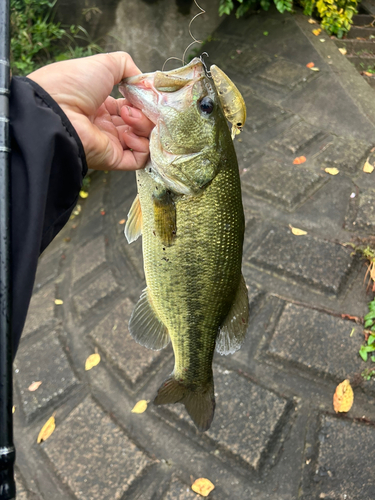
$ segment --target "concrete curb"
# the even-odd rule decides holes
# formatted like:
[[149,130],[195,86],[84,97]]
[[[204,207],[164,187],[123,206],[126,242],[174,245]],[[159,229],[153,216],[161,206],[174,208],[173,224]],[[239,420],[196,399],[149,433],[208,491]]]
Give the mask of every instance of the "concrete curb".
[[[294,17],[297,25],[322,58],[327,62],[338,82],[371,123],[375,125],[375,92],[365,81],[350,62],[339,52],[336,44],[332,41],[327,33],[323,31],[319,36],[315,36],[311,31],[317,27],[308,23],[308,17],[302,14],[295,14]],[[324,44],[319,39],[325,39]]]

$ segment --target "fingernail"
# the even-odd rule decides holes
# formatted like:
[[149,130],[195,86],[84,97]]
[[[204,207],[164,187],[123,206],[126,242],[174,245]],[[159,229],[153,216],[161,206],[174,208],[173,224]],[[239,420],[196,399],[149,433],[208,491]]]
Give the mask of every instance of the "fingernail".
[[128,106],[126,106],[127,110],[128,110],[129,116],[133,117],[134,118],[141,118],[142,114],[141,111],[140,111],[136,108]]

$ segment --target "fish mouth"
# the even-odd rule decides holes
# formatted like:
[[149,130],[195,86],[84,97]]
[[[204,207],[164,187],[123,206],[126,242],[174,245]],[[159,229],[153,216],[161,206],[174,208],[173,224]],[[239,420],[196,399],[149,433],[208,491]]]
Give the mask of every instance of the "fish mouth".
[[195,83],[206,77],[204,66],[199,58],[194,58],[190,63],[180,68],[168,71],[159,71],[137,75],[124,79],[119,85],[119,89],[123,96],[132,104],[143,112],[155,125],[160,115],[160,105],[165,105],[174,107],[177,109],[184,106],[185,99],[186,95],[180,99],[175,98],[177,92],[183,89],[192,88]]

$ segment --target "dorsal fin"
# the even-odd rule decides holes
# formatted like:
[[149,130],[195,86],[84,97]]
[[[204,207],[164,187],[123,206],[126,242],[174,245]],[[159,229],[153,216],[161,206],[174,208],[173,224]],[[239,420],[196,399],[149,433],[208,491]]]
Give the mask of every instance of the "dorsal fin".
[[164,324],[158,317],[149,299],[148,289],[146,288],[142,293],[133,311],[129,321],[129,330],[132,337],[141,345],[154,350],[160,350],[167,346],[170,341],[170,339],[167,328]]
[[241,276],[240,283],[236,294],[234,302],[225,320],[220,328],[220,330],[216,340],[216,351],[223,355],[231,354],[237,351],[241,346],[245,338],[247,330],[249,313],[248,294],[245,281],[242,275]]
[[138,238],[142,233],[142,212],[139,199],[138,193],[133,202],[129,212],[127,221],[125,227],[124,233],[127,240],[129,244],[138,239]]

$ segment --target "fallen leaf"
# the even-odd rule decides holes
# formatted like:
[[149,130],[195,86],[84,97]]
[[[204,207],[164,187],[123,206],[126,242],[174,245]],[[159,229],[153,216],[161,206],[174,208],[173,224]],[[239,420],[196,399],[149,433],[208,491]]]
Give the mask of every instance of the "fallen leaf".
[[103,214],[103,217],[106,213],[105,210],[102,209],[100,212],[102,216]]
[[299,236],[300,235],[306,235],[307,233],[308,232],[301,229],[293,227],[294,226],[289,225],[289,229],[290,228],[292,233],[295,235]]
[[317,67],[311,67],[313,68],[309,68],[313,71],[319,72],[321,70]]
[[141,400],[137,402],[131,411],[133,413],[135,413],[140,414],[145,412],[147,408],[148,404],[148,401],[144,400]]
[[12,413],[14,414],[16,410],[16,406],[13,406],[12,409]]
[[211,481],[205,478],[197,478],[192,485],[192,489],[194,492],[199,494],[205,497],[207,497],[209,494],[215,487]]
[[311,18],[307,21],[311,24],[316,24],[317,23],[316,20],[315,20]]
[[321,41],[319,42],[323,42],[327,41],[323,38],[319,40]]
[[308,62],[310,63],[306,64],[306,67],[309,68],[313,68],[315,66],[314,62]]
[[85,369],[86,371],[90,370],[97,365],[98,365],[101,359],[100,354],[96,353],[92,354],[86,359],[85,365]]
[[269,32],[265,31],[263,33],[264,36],[268,36]]
[[342,55],[346,55],[347,53],[347,49],[345,48],[340,48],[338,49],[339,51]]
[[63,304],[63,300],[59,299],[55,299],[54,303],[56,304],[54,305],[61,305]]
[[89,193],[85,191],[81,190],[79,193],[79,196],[84,199],[88,197],[89,195]]
[[335,412],[348,412],[351,408],[353,404],[354,397],[353,390],[348,379],[346,379],[341,383],[337,386],[333,398],[333,405]]
[[360,317],[347,314],[341,314],[341,317],[344,319],[354,320],[356,323],[360,324],[362,323],[362,319]]
[[317,29],[312,30],[312,33],[316,36],[318,36],[321,32],[322,30],[319,28]]
[[297,157],[293,160],[293,164],[296,165],[302,164],[306,162],[306,157],[304,156],[299,156],[301,157]]
[[37,443],[39,444],[42,442],[47,440],[51,435],[54,432],[56,425],[54,416],[51,416],[43,426],[37,438]]
[[35,381],[37,382],[33,382],[28,388],[29,391],[32,392],[36,391],[40,386],[42,383],[42,381]]
[[371,77],[375,76],[373,75],[375,74],[365,71],[363,71],[362,74],[363,75]]
[[334,176],[338,174],[339,172],[339,170],[335,167],[331,167],[333,168],[326,168],[324,169],[326,173],[327,173]]
[[363,170],[365,173],[369,173],[369,174],[373,172],[374,168],[373,164],[372,166],[367,160],[364,165]]
[[123,219],[119,221],[120,226],[121,225],[125,223],[126,221],[126,219]]

